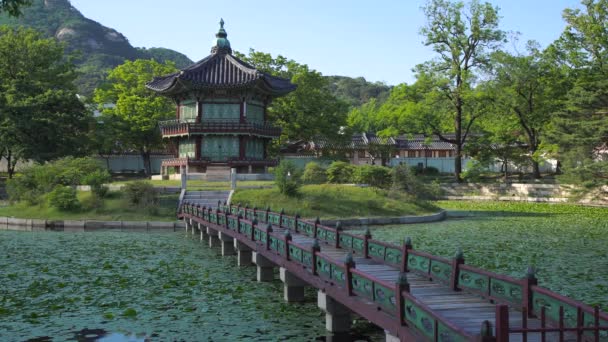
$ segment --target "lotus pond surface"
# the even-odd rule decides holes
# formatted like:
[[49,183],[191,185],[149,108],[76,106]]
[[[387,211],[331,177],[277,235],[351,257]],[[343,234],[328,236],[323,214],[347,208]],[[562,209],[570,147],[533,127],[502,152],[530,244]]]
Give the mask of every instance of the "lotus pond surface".
[[[307,292],[307,302],[303,304],[286,304],[282,298],[282,285],[280,281],[258,284],[255,279],[255,267],[238,268],[234,257],[220,257],[218,252],[181,233],[160,233],[156,234],[113,232],[80,233],[0,231],[0,341],[62,341],[67,340],[132,341],[155,340],[204,341],[272,341],[285,340],[296,341],[325,340],[325,314],[316,307],[316,291]],[[361,323],[355,326],[368,341],[384,336],[368,324]]]
[[411,237],[415,249],[446,257],[454,256],[458,248],[462,248],[466,263],[499,273],[521,278],[529,265],[536,267],[539,285],[591,305],[599,305],[604,311],[608,309],[608,208],[586,207],[568,204],[493,202],[442,201],[435,203],[440,207],[448,209],[451,217],[444,221],[436,223],[370,227],[373,238],[394,243],[402,243],[405,237]]

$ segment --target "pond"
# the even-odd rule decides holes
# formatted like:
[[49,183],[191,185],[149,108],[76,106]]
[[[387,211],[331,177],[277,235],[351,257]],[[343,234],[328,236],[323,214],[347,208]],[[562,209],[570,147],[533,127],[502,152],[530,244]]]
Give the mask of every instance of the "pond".
[[[295,341],[326,340],[325,315],[316,305],[316,292],[312,290],[306,292],[307,302],[302,304],[286,304],[282,298],[282,284],[278,280],[272,283],[256,283],[254,267],[238,268],[234,257],[220,257],[217,251],[181,233],[160,233],[156,234],[111,232],[81,233],[0,231],[0,341],[140,341],[149,340],[220,341],[269,341],[286,340]],[[344,339],[383,340],[384,334],[370,324],[360,320],[354,325],[353,334]]]
[[608,208],[585,207],[567,204],[444,201],[436,204],[451,211],[453,217],[445,221],[431,224],[419,224],[371,227],[372,238],[401,244],[405,237],[411,237],[415,249],[450,258],[454,256],[458,248],[462,248],[466,263],[488,270],[521,278],[529,265],[536,267],[539,285],[591,305],[599,305],[604,311],[608,310]]

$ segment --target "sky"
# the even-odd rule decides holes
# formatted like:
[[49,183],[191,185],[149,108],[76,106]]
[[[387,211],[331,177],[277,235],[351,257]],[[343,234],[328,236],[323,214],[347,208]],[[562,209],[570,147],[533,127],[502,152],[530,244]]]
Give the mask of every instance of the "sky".
[[[325,75],[338,75],[361,77],[373,82],[384,82],[390,85],[414,81],[413,67],[435,57],[430,47],[426,47],[419,32],[426,20],[421,9],[426,1],[421,0],[177,0],[71,0],[72,4],[87,17],[124,34],[135,47],[165,47],[181,52],[195,62],[209,55],[212,40],[219,27],[218,21],[223,17],[232,49],[245,53],[251,48],[276,55],[280,54],[319,71]],[[522,48],[527,40],[536,40],[544,47],[558,38],[565,26],[561,15],[564,8],[580,7],[580,0],[488,0],[500,8],[501,28],[508,32],[520,32],[517,47]],[[514,44],[508,43],[506,48],[513,48]]]

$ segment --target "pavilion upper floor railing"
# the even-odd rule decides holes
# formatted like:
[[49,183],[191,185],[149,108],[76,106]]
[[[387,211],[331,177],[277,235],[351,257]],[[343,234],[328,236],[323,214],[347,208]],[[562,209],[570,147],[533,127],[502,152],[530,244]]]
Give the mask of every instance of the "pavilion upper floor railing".
[[[533,269],[529,269],[525,277],[519,279],[494,273],[464,264],[464,257],[460,250],[451,260],[412,249],[411,240],[407,239],[401,246],[372,239],[368,230],[364,235],[343,232],[339,223],[334,228],[320,224],[320,220],[310,221],[301,219],[298,215],[288,217],[283,210],[277,214],[268,208],[264,210],[218,203],[218,208],[211,209],[187,203],[182,208],[182,215],[199,218],[207,222],[239,232],[290,260],[294,260],[310,269],[311,274],[332,279],[342,286],[349,295],[359,295],[377,303],[381,309],[398,319],[399,324],[413,327],[430,340],[469,340],[473,338],[411,295],[406,281],[393,284],[374,278],[356,269],[356,264],[335,260],[323,254],[320,245],[309,247],[301,246],[291,240],[290,234],[277,234],[272,232],[272,226],[278,226],[314,238],[321,243],[346,250],[350,253],[396,267],[403,274],[414,272],[434,281],[442,283],[457,291],[471,292],[497,304],[496,310],[495,331],[488,321],[482,324],[478,340],[507,342],[510,334],[526,336],[536,333],[541,335],[541,341],[545,341],[548,333],[557,333],[561,337],[569,333],[576,333],[578,341],[608,341],[608,314],[601,312],[598,307],[592,307],[558,294],[538,285]],[[528,327],[526,321],[532,317],[538,317],[541,321],[541,327]],[[522,311],[521,319],[509,316],[508,306]],[[522,321],[522,327],[518,328],[511,324],[513,319]]]
[[248,134],[271,137],[278,137],[281,133],[281,129],[266,123],[255,121],[242,121],[238,119],[203,119],[203,122],[185,122],[178,120],[172,120],[159,122],[161,133],[164,137],[191,135],[214,133],[239,133]]

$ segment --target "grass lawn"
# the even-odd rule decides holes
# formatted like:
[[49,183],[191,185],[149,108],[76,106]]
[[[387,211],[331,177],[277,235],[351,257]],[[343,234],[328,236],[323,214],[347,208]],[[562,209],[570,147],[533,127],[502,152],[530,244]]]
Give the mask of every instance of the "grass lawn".
[[450,201],[439,201],[435,205],[455,212],[459,217],[436,223],[371,227],[373,237],[382,240],[400,243],[406,235],[412,237],[414,248],[437,255],[452,257],[459,246],[463,249],[466,263],[503,274],[522,277],[528,265],[537,267],[540,285],[591,305],[599,304],[604,310],[608,310],[608,208],[584,207],[568,204]]
[[[189,180],[187,183],[188,190],[230,190],[231,186],[230,182],[211,182],[199,180]],[[237,188],[250,188],[269,187],[274,186],[274,181],[237,181]],[[156,187],[181,187],[181,180],[152,180],[142,179],[152,184]],[[134,181],[115,181],[111,184],[126,184]]]
[[348,218],[417,215],[433,213],[439,210],[436,206],[426,202],[412,200],[403,195],[391,198],[387,191],[373,188],[363,188],[352,186],[329,184],[307,185],[302,187],[299,196],[293,198],[280,194],[277,188],[267,189],[237,189],[232,198],[232,203],[263,208],[270,206],[272,210],[279,211],[282,207],[289,214],[299,213],[302,217],[313,218],[318,216],[322,218]]
[[82,220],[86,219],[91,220],[122,221],[174,221],[178,197],[178,194],[166,195],[161,195],[159,206],[156,214],[150,214],[144,210],[131,208],[121,196],[120,192],[110,192],[104,200],[102,208],[91,208],[91,192],[78,192],[78,198],[81,203],[81,209],[73,212],[66,212],[50,207],[45,203],[38,205],[29,205],[25,203],[18,203],[8,206],[0,207],[0,216],[40,219],[59,220]]

